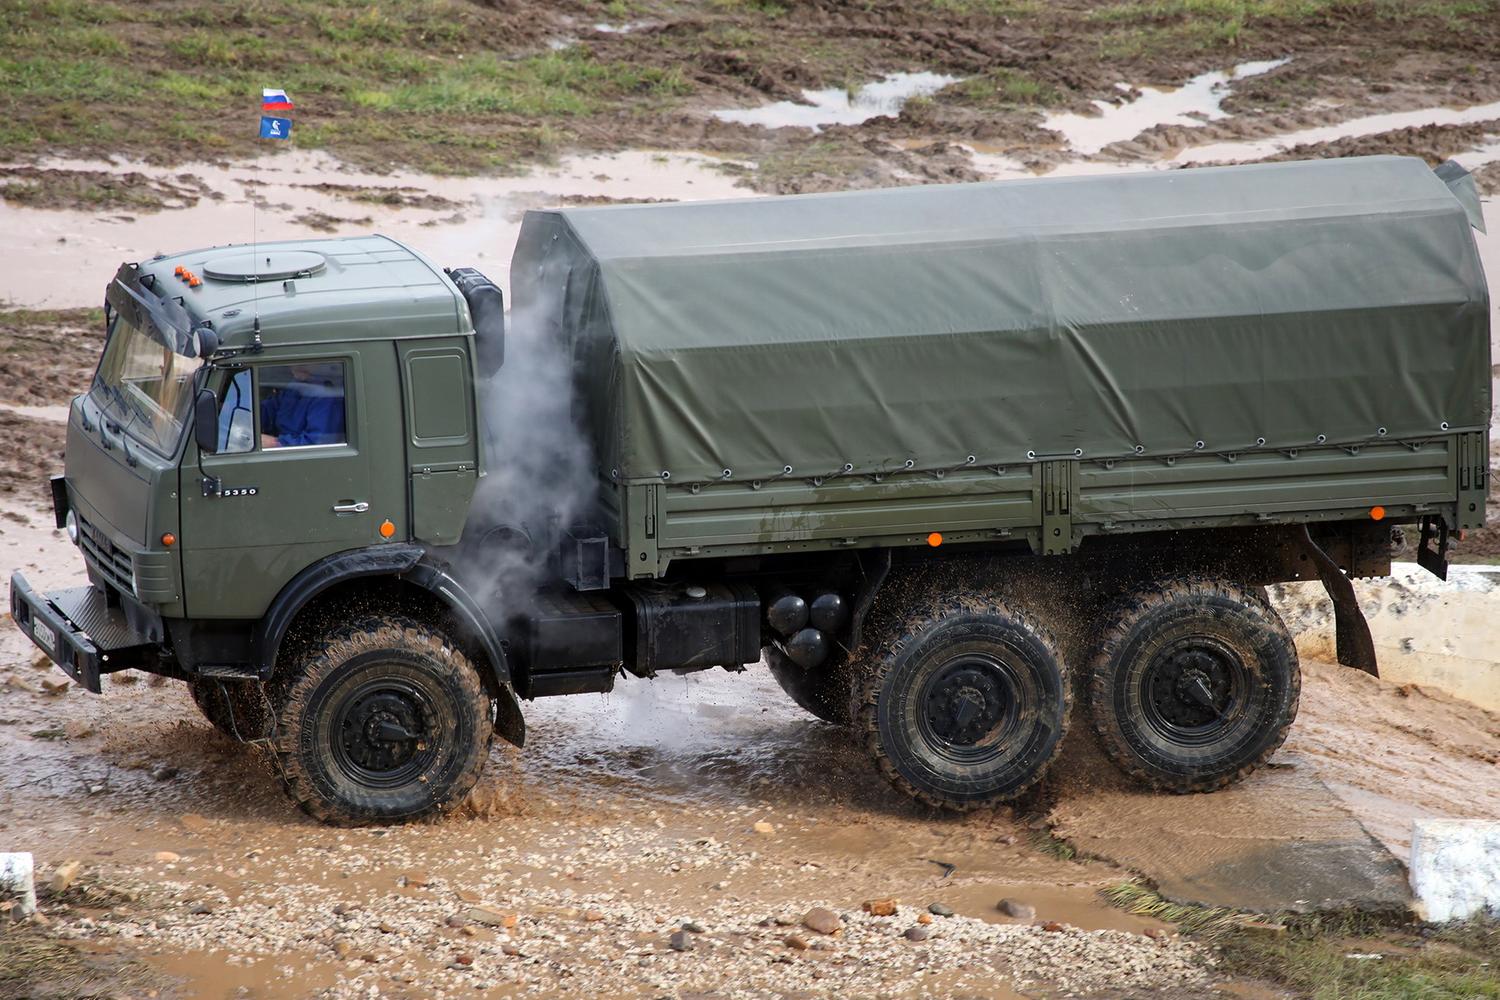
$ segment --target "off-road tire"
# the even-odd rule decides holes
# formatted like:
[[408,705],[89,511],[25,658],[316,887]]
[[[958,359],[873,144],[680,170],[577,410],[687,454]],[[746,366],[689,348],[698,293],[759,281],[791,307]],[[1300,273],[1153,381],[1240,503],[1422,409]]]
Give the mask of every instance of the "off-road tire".
[[841,649],[832,652],[824,663],[812,669],[804,668],[792,661],[776,646],[768,646],[763,651],[764,658],[773,676],[781,687],[797,705],[824,722],[843,727],[849,726],[853,720],[851,697],[852,678],[849,670],[848,655]]
[[[1104,750],[1125,773],[1155,788],[1180,793],[1213,791],[1243,778],[1263,764],[1282,745],[1296,715],[1300,693],[1300,670],[1296,649],[1284,623],[1260,589],[1210,578],[1152,584],[1123,598],[1104,616],[1100,641],[1089,665],[1090,711]],[[1206,664],[1203,685],[1209,703],[1196,705],[1180,694],[1173,698],[1199,663]],[[1206,721],[1189,725],[1195,712]]]
[[[286,793],[308,814],[324,822],[340,825],[385,824],[407,821],[456,808],[473,788],[489,755],[493,737],[494,707],[471,660],[428,626],[402,615],[369,615],[303,647],[288,662],[277,687],[275,729],[272,744]],[[392,721],[416,738],[382,736],[361,740],[359,736]],[[380,770],[379,763],[408,757],[393,770]]]
[[223,735],[238,742],[248,742],[269,736],[269,706],[261,687],[253,682],[240,680],[223,680],[215,678],[192,678],[187,683],[193,701],[207,721]]
[[[906,606],[923,605],[924,610],[893,615],[868,631],[870,654],[856,688],[856,729],[881,773],[899,790],[922,803],[945,810],[968,812],[1014,799],[1039,781],[1061,748],[1067,730],[1072,684],[1055,640],[1033,616],[986,593],[959,590],[932,600],[912,600]],[[980,725],[1001,714],[983,735],[970,741],[972,722],[962,722],[957,710],[945,716],[937,707],[979,696],[977,703],[995,706],[979,712]]]

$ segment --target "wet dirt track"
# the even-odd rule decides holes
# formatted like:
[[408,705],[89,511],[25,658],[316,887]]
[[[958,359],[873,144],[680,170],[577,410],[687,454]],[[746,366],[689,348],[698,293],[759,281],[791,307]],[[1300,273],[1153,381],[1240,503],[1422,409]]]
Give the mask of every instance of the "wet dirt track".
[[[1180,799],[1129,788],[1078,734],[1047,786],[1050,815],[943,817],[916,810],[883,784],[837,730],[807,718],[785,700],[763,669],[621,683],[615,693],[532,703],[528,751],[498,749],[464,816],[402,829],[339,831],[317,826],[287,806],[265,766],[201,722],[180,683],[108,682],[104,698],[43,688],[62,675],[35,667],[19,635],[6,631],[0,673],[0,842],[36,851],[44,876],[63,861],[82,860],[87,885],[128,894],[103,905],[67,895],[51,911],[60,931],[187,981],[182,996],[348,996],[375,984],[388,996],[465,995],[484,984],[500,995],[525,995],[566,981],[629,995],[702,992],[757,996],[837,985],[899,995],[1035,996],[1064,984],[1088,993],[1124,982],[1201,992],[1216,980],[1203,952],[1144,936],[1165,926],[1108,907],[1097,893],[1143,871],[1175,898],[1270,909],[1332,902],[1400,906],[1405,897],[1398,842],[1412,815],[1484,815],[1500,808],[1491,792],[1500,717],[1436,693],[1380,682],[1314,659],[1328,645],[1315,624],[1304,636],[1304,711],[1274,765],[1227,792]],[[75,568],[48,526],[5,524],[5,552],[47,586],[69,581]],[[805,912],[821,904],[841,914],[846,925],[835,940],[798,926]],[[1048,850],[1044,829],[1051,824],[1092,861],[1061,861]],[[669,933],[690,922],[704,928],[690,953],[671,950]],[[1035,906],[1035,920],[1009,920],[994,909],[1007,896]],[[859,904],[891,896],[901,903],[897,917],[869,917]],[[1410,602],[1408,623],[1417,631],[1434,598]],[[1289,595],[1282,604],[1293,622],[1317,614]],[[930,941],[914,944],[900,935],[912,927],[930,927]],[[958,915],[916,922],[934,902]],[[1032,925],[1050,920],[1071,928],[1051,933]]]

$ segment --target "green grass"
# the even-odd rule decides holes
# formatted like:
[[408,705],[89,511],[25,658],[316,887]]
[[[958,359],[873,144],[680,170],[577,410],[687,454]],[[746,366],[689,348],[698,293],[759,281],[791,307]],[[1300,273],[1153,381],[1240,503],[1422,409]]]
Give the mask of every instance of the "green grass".
[[631,94],[662,98],[684,95],[691,90],[679,70],[596,61],[584,49],[572,48],[510,62],[482,55],[442,67],[427,80],[390,89],[356,91],[352,96],[356,105],[377,110],[424,113],[513,113],[531,116],[580,115],[595,112],[613,100]]
[[788,9],[785,3],[775,0],[711,0],[711,6],[724,11],[749,13],[774,18],[785,14]]
[[[665,109],[691,92],[692,84],[667,53],[660,59],[606,59],[578,46],[564,51],[508,51],[505,12],[459,0],[288,0],[272,4],[259,0],[183,0],[178,5],[74,2],[70,0],[12,0],[0,6],[0,87],[21,98],[11,113],[0,117],[0,142],[12,156],[64,147],[84,154],[118,152],[122,146],[161,160],[254,152],[260,86],[283,85],[296,101],[294,140],[298,145],[329,148],[357,159],[452,170],[510,169],[528,160],[551,158],[572,132],[568,120],[641,108]],[[632,4],[600,4],[600,17],[628,16]]]
[[[1265,978],[1314,1000],[1497,1000],[1500,996],[1500,971],[1493,960],[1500,951],[1500,932],[1494,922],[1448,927],[1425,939],[1398,930],[1354,938],[1333,934],[1316,934],[1294,929],[1281,940],[1252,935],[1232,936],[1220,944],[1221,971]],[[1380,954],[1378,960],[1350,956]]]
[[1049,830],[1042,830],[1033,832],[1030,839],[1033,847],[1042,853],[1059,860],[1068,861],[1078,859],[1078,852],[1072,843],[1060,837],[1054,836]]
[[1005,17],[1027,17],[1039,15],[1045,11],[1046,6],[1043,0],[929,0],[933,7],[940,12],[952,12],[964,14],[980,14]]
[[1500,969],[1493,960],[1500,952],[1500,920],[1478,920],[1425,930],[1401,922],[1400,916],[1344,911],[1322,914],[1286,916],[1278,923],[1228,909],[1175,904],[1139,881],[1130,880],[1103,892],[1105,899],[1124,910],[1175,924],[1181,932],[1201,939],[1219,952],[1219,973],[1268,981],[1310,1000],[1500,1000]]
[[[297,102],[293,145],[326,149],[359,165],[465,172],[518,169],[566,149],[706,142],[722,151],[763,157],[754,137],[695,133],[688,120],[696,111],[819,87],[854,87],[897,69],[929,69],[967,77],[931,99],[911,102],[902,127],[956,127],[968,134],[1002,134],[1042,108],[1074,104],[1118,79],[1142,79],[1140,61],[1156,80],[1231,61],[1233,51],[1268,52],[1267,39],[1284,40],[1288,27],[1313,35],[1336,48],[1357,44],[1360,24],[1381,25],[1380,45],[1398,36],[1431,53],[1500,20],[1500,0],[1088,0],[1067,4],[1033,0],[860,0],[829,21],[799,17],[800,0],[572,0],[566,22],[539,0],[0,0],[0,85],[13,100],[0,120],[0,145],[12,159],[55,152],[84,156],[122,154],[166,162],[263,152],[254,137],[261,86],[283,85]],[[873,152],[812,148],[799,140],[776,139],[767,168],[789,182],[796,171],[866,169]],[[948,26],[1016,48],[1006,67],[940,30]],[[655,21],[652,31],[594,36],[589,23]],[[1269,106],[1279,99],[1263,81],[1254,100]],[[566,35],[580,40],[561,52],[548,47]],[[1481,60],[1481,83],[1495,62]]]
[[1059,92],[1051,85],[1037,80],[1016,69],[1000,67],[962,80],[944,89],[939,96],[939,100],[974,107],[1016,107],[1043,106],[1056,103],[1060,98]]
[[1448,30],[1460,29],[1465,20],[1500,14],[1500,0],[1127,0],[1090,9],[1085,16],[1087,22],[1116,28],[1098,41],[1101,58],[1130,59],[1155,53],[1233,48],[1247,42],[1257,29],[1279,23],[1300,23],[1333,16],[1366,17],[1392,22],[1438,21]]
[[1233,910],[1172,903],[1140,881],[1129,880],[1104,891],[1102,895],[1111,904],[1130,913],[1153,918],[1178,926],[1182,931],[1190,933],[1219,932],[1244,923],[1247,918]]

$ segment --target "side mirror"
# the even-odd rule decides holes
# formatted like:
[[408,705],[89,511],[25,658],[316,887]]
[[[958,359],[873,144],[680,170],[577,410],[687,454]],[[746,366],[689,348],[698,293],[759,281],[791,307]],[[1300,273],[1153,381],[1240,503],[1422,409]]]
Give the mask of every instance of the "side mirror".
[[219,402],[213,389],[200,389],[195,398],[194,411],[194,436],[200,454],[215,454],[218,449],[218,424]]

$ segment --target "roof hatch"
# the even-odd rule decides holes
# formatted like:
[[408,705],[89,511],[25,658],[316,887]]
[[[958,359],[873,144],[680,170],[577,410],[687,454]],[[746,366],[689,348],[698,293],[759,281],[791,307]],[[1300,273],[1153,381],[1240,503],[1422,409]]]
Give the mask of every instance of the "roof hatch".
[[240,282],[273,281],[314,275],[324,270],[327,263],[324,254],[305,250],[276,250],[265,252],[241,252],[215,257],[201,265],[205,277],[219,280]]

